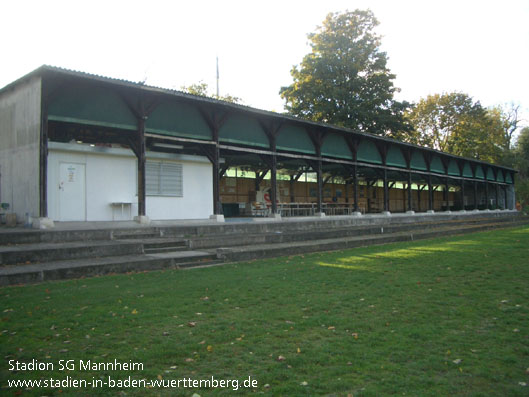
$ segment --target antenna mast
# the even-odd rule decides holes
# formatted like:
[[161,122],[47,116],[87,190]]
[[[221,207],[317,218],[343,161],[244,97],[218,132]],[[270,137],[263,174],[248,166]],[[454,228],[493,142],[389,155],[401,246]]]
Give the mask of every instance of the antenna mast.
[[216,58],[216,92],[217,100],[219,97],[219,72],[218,55]]

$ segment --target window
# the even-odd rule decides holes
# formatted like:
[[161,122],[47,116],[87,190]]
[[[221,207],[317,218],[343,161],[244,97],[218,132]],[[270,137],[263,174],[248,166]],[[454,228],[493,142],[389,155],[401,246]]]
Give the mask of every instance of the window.
[[183,197],[183,179],[182,164],[179,164],[167,162],[162,162],[146,161],[146,195],[156,196],[168,196]]

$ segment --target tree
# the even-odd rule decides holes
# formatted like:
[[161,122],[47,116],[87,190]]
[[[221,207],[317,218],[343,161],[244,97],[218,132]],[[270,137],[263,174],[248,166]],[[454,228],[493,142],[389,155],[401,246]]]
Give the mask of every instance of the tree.
[[483,108],[479,101],[474,101],[469,95],[461,93],[433,94],[421,100],[406,114],[415,131],[409,134],[407,141],[460,156],[475,158],[493,163],[503,163],[505,154],[509,148],[509,142],[506,132],[506,125],[503,112],[497,108],[489,109]]
[[219,96],[209,93],[209,87],[207,83],[201,81],[198,83],[196,83],[189,86],[181,86],[181,90],[190,94],[200,96],[212,98],[232,103],[240,103],[242,102],[241,98],[229,95]]
[[292,67],[293,84],[280,88],[280,95],[286,102],[285,108],[290,114],[314,121],[329,123],[363,132],[368,132],[383,135],[389,135],[400,130],[410,130],[409,126],[405,123],[403,112],[410,104],[397,102],[392,98],[397,90],[392,83],[396,76],[387,69],[387,54],[380,50],[381,39],[373,30],[379,24],[371,11],[356,10],[352,12],[329,13],[317,32],[308,35],[312,51],[304,57],[300,65]]
[[529,212],[529,127],[526,127],[521,130],[513,150],[514,154],[515,167],[518,171],[515,183],[517,201],[519,201],[524,209],[525,212]]

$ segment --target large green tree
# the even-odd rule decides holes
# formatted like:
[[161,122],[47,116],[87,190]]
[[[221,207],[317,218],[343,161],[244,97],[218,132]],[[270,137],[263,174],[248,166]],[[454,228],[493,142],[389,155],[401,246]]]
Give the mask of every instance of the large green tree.
[[513,150],[514,156],[514,165],[518,172],[515,183],[517,200],[522,204],[524,211],[529,213],[529,127],[526,127],[521,130]]
[[391,135],[399,131],[408,129],[403,116],[403,112],[409,104],[396,102],[393,97],[397,89],[393,83],[395,77],[387,67],[387,54],[380,50],[381,38],[373,31],[379,23],[370,10],[357,10],[350,12],[329,14],[315,33],[308,34],[312,51],[304,57],[299,66],[294,66],[291,72],[293,83],[280,89],[280,95],[286,102],[286,109],[290,114],[314,121],[329,123],[363,132],[368,132],[383,135]]
[[504,163],[510,140],[506,117],[500,108],[485,109],[478,101],[474,101],[469,95],[455,92],[451,93],[431,95],[419,101],[406,115],[415,129],[403,138],[410,142],[461,156],[470,157],[494,163]]

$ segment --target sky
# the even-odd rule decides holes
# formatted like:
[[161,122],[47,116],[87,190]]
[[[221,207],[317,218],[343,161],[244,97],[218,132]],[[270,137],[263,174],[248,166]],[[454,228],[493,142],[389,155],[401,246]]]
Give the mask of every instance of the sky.
[[44,64],[138,82],[170,89],[178,89],[201,81],[207,83],[214,94],[216,83],[216,57],[219,58],[220,94],[240,97],[245,105],[267,110],[283,112],[284,101],[279,96],[280,88],[293,82],[289,71],[310,51],[307,34],[316,31],[329,12],[371,8],[380,23],[377,31],[382,37],[382,48],[389,56],[388,67],[396,75],[395,86],[401,88],[396,99],[414,102],[431,94],[456,91],[466,93],[486,106],[520,105],[525,124],[529,126],[529,0],[450,0],[440,1],[384,0],[358,1],[326,0],[208,1],[204,0],[182,1],[57,0],[35,1],[0,1],[2,49],[3,60],[0,64],[0,88]]

